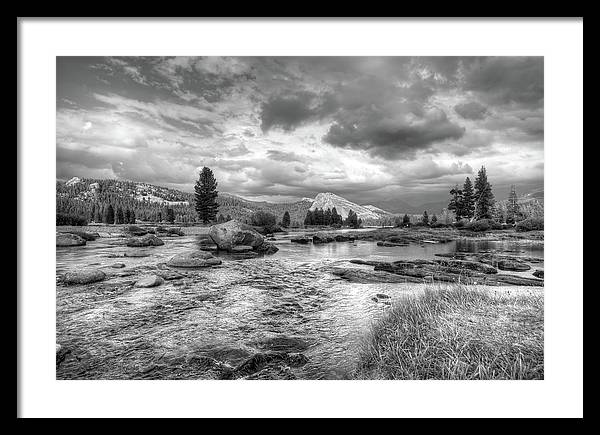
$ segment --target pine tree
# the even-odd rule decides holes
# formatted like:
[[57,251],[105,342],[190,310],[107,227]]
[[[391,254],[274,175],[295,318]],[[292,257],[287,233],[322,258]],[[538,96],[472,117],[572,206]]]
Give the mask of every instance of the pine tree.
[[207,167],[203,167],[200,173],[199,178],[195,185],[195,210],[200,220],[205,224],[215,219],[217,215],[219,206],[216,201],[218,194],[216,188],[218,184],[211,169]]
[[492,192],[491,184],[488,182],[486,170],[483,165],[478,174],[474,184],[475,190],[475,217],[477,220],[484,219],[492,219],[492,208],[495,202],[493,193]]
[[124,222],[124,215],[123,210],[121,206],[119,206],[117,207],[115,223],[118,224],[123,224]]
[[358,228],[358,218],[356,214],[353,210],[349,210],[348,217],[347,215],[346,221],[346,225],[351,228]]
[[282,225],[284,228],[288,228],[290,225],[290,223],[291,221],[289,212],[286,210],[283,215],[282,220]]
[[517,197],[515,185],[512,185],[511,188],[507,203],[507,209],[506,222],[511,224],[516,222],[519,218],[520,214],[520,207],[518,203],[518,197]]
[[474,215],[474,211],[475,207],[474,198],[473,185],[469,177],[466,177],[463,187],[462,192],[462,205],[461,209],[462,213],[466,218],[471,219]]
[[135,224],[136,222],[136,218],[135,211],[133,210],[131,210],[130,220],[130,224]]
[[305,217],[304,222],[304,224],[305,226],[314,225],[314,219],[313,212],[310,210],[308,210]]
[[407,226],[408,225],[410,224],[410,218],[406,213],[403,218],[403,225]]
[[426,225],[430,224],[429,223],[429,217],[427,211],[424,211],[422,218],[422,222]]
[[324,213],[324,217],[323,224],[326,225],[331,225],[332,223],[332,214],[330,209],[328,208]]
[[450,190],[450,200],[447,208],[455,213],[457,221],[459,220],[464,216],[463,211],[464,206],[463,199],[463,191],[458,188],[458,185],[454,185],[456,186]]
[[166,211],[166,218],[167,222],[172,223],[176,222],[175,221],[175,216],[173,208],[168,207]]
[[131,213],[130,209],[126,209],[124,215],[124,223],[126,224],[130,224],[131,222]]
[[333,206],[331,214],[332,216],[332,224],[335,225],[341,225],[343,220],[341,215],[339,214],[338,213],[336,208],[334,207]]
[[431,219],[431,223],[432,225],[436,223],[437,223],[438,219],[436,215],[434,214]]
[[113,224],[115,223],[115,219],[114,210],[111,204],[109,204],[105,209],[104,220],[103,218],[103,223],[109,224]]

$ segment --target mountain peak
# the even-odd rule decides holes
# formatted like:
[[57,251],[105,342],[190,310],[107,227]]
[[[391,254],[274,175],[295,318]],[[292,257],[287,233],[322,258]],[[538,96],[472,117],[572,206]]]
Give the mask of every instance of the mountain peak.
[[341,215],[345,219],[348,215],[350,210],[356,213],[358,217],[364,220],[367,219],[378,219],[384,214],[388,214],[388,213],[380,209],[375,210],[359,205],[331,192],[324,192],[317,194],[309,210],[314,210],[319,208],[324,210],[336,208],[337,213]]

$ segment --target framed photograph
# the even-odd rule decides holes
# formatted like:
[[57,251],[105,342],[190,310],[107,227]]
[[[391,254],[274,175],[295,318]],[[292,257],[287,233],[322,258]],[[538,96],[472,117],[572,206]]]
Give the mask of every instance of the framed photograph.
[[[583,21],[373,20],[24,20],[19,21],[18,72],[19,259],[18,412],[23,416],[213,416],[424,417],[558,416],[583,417],[582,275]],[[566,219],[570,236],[562,236]]]

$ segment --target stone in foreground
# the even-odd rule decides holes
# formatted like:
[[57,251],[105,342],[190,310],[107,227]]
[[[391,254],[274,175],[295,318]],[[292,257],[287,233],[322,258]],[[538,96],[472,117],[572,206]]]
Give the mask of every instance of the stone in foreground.
[[195,268],[208,267],[222,264],[222,261],[211,254],[203,251],[198,251],[200,252],[195,252],[179,254],[170,259],[167,263],[168,266],[176,267],[191,268]]
[[78,235],[66,233],[56,234],[56,246],[58,247],[81,246],[86,245],[86,240]]
[[159,246],[164,245],[164,242],[159,238],[152,234],[148,234],[141,237],[132,237],[127,240],[126,245],[130,247],[140,247],[155,246]]
[[63,275],[62,280],[65,284],[71,285],[76,284],[85,284],[97,282],[106,279],[106,274],[102,271],[93,269],[91,270],[83,270],[68,272]]
[[161,285],[164,282],[163,278],[157,275],[147,275],[138,280],[135,284],[135,287],[147,288]]
[[236,246],[243,245],[250,246],[254,249],[263,244],[264,241],[264,237],[250,227],[235,220],[232,220],[224,223],[211,226],[208,233],[210,237],[218,247],[220,249],[230,251]]

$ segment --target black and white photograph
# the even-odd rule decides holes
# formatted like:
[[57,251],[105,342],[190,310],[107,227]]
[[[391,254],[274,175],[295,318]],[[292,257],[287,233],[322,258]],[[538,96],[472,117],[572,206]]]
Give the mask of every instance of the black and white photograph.
[[57,379],[543,379],[544,189],[544,63],[541,57],[102,57],[57,57],[57,236]]
[[[559,322],[555,311],[548,317],[548,297],[568,289],[549,286],[554,275],[566,271],[545,256],[545,221],[559,223],[566,238],[573,221],[583,217],[569,206],[560,217],[545,210],[545,197],[553,183],[546,162],[550,149],[547,112],[560,102],[547,96],[551,57],[541,51],[479,54],[424,55],[272,54],[163,53],[92,51],[54,55],[52,131],[52,178],[40,184],[41,194],[54,190],[47,222],[56,246],[48,246],[54,277],[44,290],[54,328],[45,340],[56,361],[45,370],[59,389],[74,380],[80,389],[99,381],[134,381],[134,385],[182,381],[216,381],[211,388],[264,386],[324,385],[396,385],[400,392],[405,381],[418,381],[416,389],[430,381],[517,381],[514,388],[545,384],[550,366],[547,341],[548,318]],[[551,235],[548,254],[566,256],[553,244]]]

